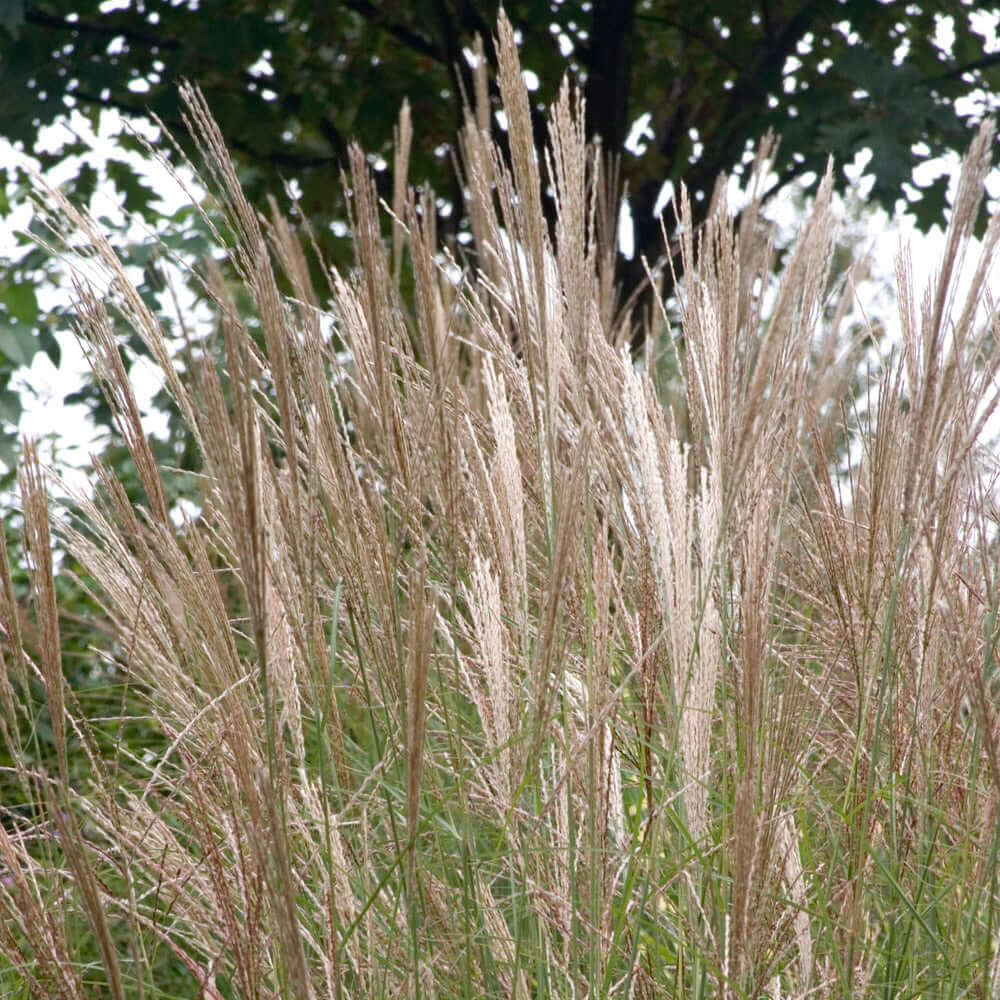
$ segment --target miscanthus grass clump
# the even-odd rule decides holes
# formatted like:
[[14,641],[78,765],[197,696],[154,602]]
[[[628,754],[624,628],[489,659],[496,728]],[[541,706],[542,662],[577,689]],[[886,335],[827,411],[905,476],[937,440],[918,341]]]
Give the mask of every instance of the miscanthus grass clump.
[[[967,155],[940,266],[927,289],[914,288],[905,249],[896,268],[901,342],[872,355],[858,393],[859,349],[840,334],[853,292],[831,299],[834,228],[829,175],[779,267],[756,189],[737,219],[719,186],[706,222],[697,228],[682,192],[677,325],[655,316],[638,362],[614,300],[615,212],[598,152],[585,144],[581,103],[568,86],[551,111],[548,155],[537,159],[511,26],[500,21],[498,79],[509,125],[509,158],[491,142],[484,72],[461,136],[460,168],[474,243],[464,261],[439,249],[432,198],[404,185],[410,121],[401,115],[393,205],[381,205],[360,151],[350,174],[356,265],[318,287],[286,222],[250,208],[206,106],[188,91],[191,126],[217,182],[231,265],[253,302],[253,317],[235,304],[219,271],[204,272],[217,315],[216,345],[198,369],[180,376],[161,327],[93,222],[52,193],[54,210],[112,281],[106,296],[78,283],[80,331],[139,474],[144,500],[135,505],[107,466],[73,518],[53,518],[38,457],[29,446],[20,481],[38,640],[26,653],[13,615],[3,661],[2,734],[16,763],[30,689],[43,687],[57,754],[49,771],[16,768],[31,809],[0,823],[0,973],[7,996],[268,998],[375,997],[992,997],[1000,990],[998,886],[997,463],[985,434],[998,400],[998,318],[987,285],[1000,222],[993,218],[960,296],[955,283],[979,207],[994,131],[985,125]],[[63,677],[51,531],[87,572],[114,635],[100,654],[141,698],[157,752],[121,740],[109,756]],[[198,514],[174,518],[118,350],[108,302],[144,339],[201,454]],[[555,194],[555,224],[543,214],[543,185]],[[91,756],[86,780],[68,751]],[[4,570],[6,608],[16,599]]]

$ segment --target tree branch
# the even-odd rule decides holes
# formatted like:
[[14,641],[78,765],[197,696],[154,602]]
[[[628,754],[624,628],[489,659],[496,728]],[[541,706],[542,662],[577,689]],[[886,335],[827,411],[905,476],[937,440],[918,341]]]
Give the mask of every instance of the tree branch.
[[104,37],[123,37],[128,41],[134,42],[147,46],[176,51],[180,46],[180,41],[174,38],[167,38],[126,25],[119,19],[109,17],[102,23],[81,20],[71,21],[48,14],[36,8],[28,7],[25,12],[25,22],[47,29],[84,32]]
[[634,33],[635,0],[594,0],[586,59],[587,77],[585,87],[586,115],[586,127],[588,139],[600,135],[606,148],[617,151],[624,145],[628,123],[628,110],[631,87],[632,56]]
[[406,26],[389,20],[383,11],[369,0],[344,0],[344,5],[396,39],[408,48],[437,62],[442,63],[446,62],[446,54],[425,37]]
[[700,32],[695,30],[682,22],[669,17],[636,11],[634,17],[637,22],[649,22],[666,26],[673,29],[683,36],[690,39],[705,48],[713,57],[737,70],[740,68],[739,64],[726,53],[724,49]]
[[978,60],[959,66],[955,67],[940,75],[932,78],[927,82],[931,83],[938,81],[949,80],[961,77],[963,74],[1000,64],[1000,52],[989,54]]
[[[694,223],[699,224],[707,211],[709,188],[721,170],[737,161],[746,137],[747,109],[759,107],[773,79],[779,77],[786,58],[823,8],[822,0],[811,0],[783,25],[772,22],[773,44],[762,43],[737,78],[722,111],[717,115],[718,127],[714,134],[701,134],[707,153],[687,175],[690,190],[706,192],[703,201],[693,201]],[[641,258],[646,257],[652,264],[664,255],[659,219],[653,215],[653,209],[664,179],[646,178],[632,201],[634,236],[634,257],[622,263],[622,298],[624,302],[637,301],[639,305],[648,304],[647,280]],[[686,134],[685,125],[692,111],[687,105],[679,103],[670,124],[661,123],[658,149],[667,167],[667,174],[679,175],[678,154]],[[664,297],[669,296],[671,288],[664,288]],[[665,284],[672,282],[668,271]]]

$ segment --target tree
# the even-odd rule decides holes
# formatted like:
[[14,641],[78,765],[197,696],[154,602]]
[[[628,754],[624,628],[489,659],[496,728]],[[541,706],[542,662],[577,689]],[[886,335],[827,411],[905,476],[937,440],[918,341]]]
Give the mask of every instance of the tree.
[[[749,145],[770,128],[781,136],[775,189],[820,170],[830,153],[842,164],[865,146],[874,150],[873,198],[891,210],[921,161],[968,145],[971,122],[995,106],[988,94],[1000,91],[1000,53],[985,51],[991,15],[978,5],[949,0],[904,6],[870,0],[789,0],[701,5],[671,0],[510,0],[506,13],[520,29],[521,61],[537,77],[537,111],[549,102],[567,70],[582,84],[587,102],[587,128],[620,163],[619,182],[627,187],[634,221],[636,255],[620,259],[621,301],[628,308],[645,281],[642,256],[654,262],[664,254],[660,223],[654,214],[664,181],[685,182],[703,213],[719,171],[741,172]],[[35,152],[40,128],[76,109],[95,119],[103,108],[159,116],[189,153],[176,84],[186,78],[200,86],[243,167],[244,187],[260,205],[269,192],[287,204],[289,181],[329,256],[339,256],[327,224],[342,212],[338,180],[352,139],[368,152],[384,192],[391,191],[391,138],[401,101],[408,98],[417,124],[409,176],[429,181],[439,193],[440,229],[458,243],[463,240],[462,193],[453,169],[451,142],[472,88],[471,47],[479,34],[492,67],[496,4],[456,0],[341,0],[324,4],[292,0],[13,0],[0,16],[0,135]],[[12,268],[0,294],[0,419],[17,416],[17,399],[7,388],[12,371],[41,347],[56,355],[55,340],[40,322],[32,285],[46,264],[36,253]],[[113,160],[106,171],[130,211],[155,219],[156,197],[129,163]],[[910,189],[911,209],[925,229],[943,215],[946,181],[942,176],[922,190]],[[95,186],[94,170],[82,169],[68,184],[73,197],[86,200]],[[73,142],[39,156],[45,166],[80,150]],[[646,124],[638,143],[625,143],[640,114]],[[950,46],[937,42],[939,26],[953,36]],[[545,129],[538,113],[535,142],[541,147]],[[148,263],[149,247],[137,249],[136,263]],[[966,98],[965,119],[955,111],[958,98]],[[140,148],[137,139],[124,137],[124,147]]]

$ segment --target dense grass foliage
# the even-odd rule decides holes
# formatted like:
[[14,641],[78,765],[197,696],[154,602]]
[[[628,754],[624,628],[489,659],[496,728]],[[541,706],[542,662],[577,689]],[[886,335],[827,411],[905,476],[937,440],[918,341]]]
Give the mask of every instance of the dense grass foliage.
[[[511,26],[501,21],[499,78],[509,126],[511,162],[490,141],[484,78],[461,135],[461,175],[475,238],[468,261],[451,261],[436,243],[431,196],[397,184],[392,206],[380,206],[361,151],[351,160],[356,267],[318,291],[287,223],[252,212],[203,101],[187,92],[193,131],[210,162],[231,235],[227,251],[255,310],[238,309],[218,269],[204,270],[218,316],[217,345],[192,378],[178,376],[163,331],[93,222],[51,191],[52,207],[80,255],[79,328],[133,457],[145,497],[137,506],[106,468],[74,517],[52,518],[44,475],[30,447],[20,481],[33,590],[32,642],[12,615],[3,652],[2,731],[26,804],[0,824],[0,980],[5,996],[270,998],[369,997],[754,997],[997,996],[998,936],[997,459],[983,444],[1000,393],[997,313],[986,292],[997,218],[960,294],[955,285],[979,206],[994,132],[985,125],[967,157],[940,268],[928,290],[914,289],[905,250],[897,266],[901,343],[872,345],[863,392],[855,392],[863,348],[840,334],[853,286],[838,304],[829,275],[834,236],[829,177],[780,267],[755,195],[736,218],[720,184],[707,222],[696,230],[683,192],[679,327],[658,318],[644,344],[650,363],[630,357],[614,301],[615,206],[569,87],[551,110],[549,157],[538,162]],[[103,656],[139,697],[160,742],[136,746],[124,711],[117,742],[64,683],[51,526],[88,575],[111,631]],[[172,511],[117,348],[109,308],[124,313],[157,359],[202,455],[198,512],[182,520]],[[57,757],[48,773],[18,764],[30,758],[32,692],[43,692]],[[560,210],[552,233],[541,209],[542,184],[551,184]],[[403,109],[396,176],[403,177],[411,123]]]

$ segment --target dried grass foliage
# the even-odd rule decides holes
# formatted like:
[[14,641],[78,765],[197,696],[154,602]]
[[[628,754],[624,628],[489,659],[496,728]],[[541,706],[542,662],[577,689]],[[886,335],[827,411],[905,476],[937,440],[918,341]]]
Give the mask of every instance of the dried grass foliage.
[[[154,761],[95,766],[91,787],[70,787],[60,740],[60,776],[21,775],[59,821],[57,850],[0,826],[2,952],[37,995],[86,996],[65,923],[49,909],[53,895],[88,916],[115,996],[154,940],[173,951],[208,997],[532,995],[544,965],[552,996],[685,995],[696,979],[709,995],[865,996],[875,976],[885,865],[904,881],[931,869],[980,954],[992,952],[1000,725],[993,681],[997,632],[995,459],[982,445],[998,396],[997,316],[987,288],[1000,222],[994,217],[963,301],[953,291],[980,200],[994,132],[984,125],[968,156],[938,282],[918,301],[904,252],[898,270],[903,348],[873,374],[867,408],[852,427],[845,393],[857,356],[831,348],[830,272],[835,227],[828,174],[768,301],[776,257],[756,199],[734,220],[720,182],[706,227],[697,232],[682,192],[681,390],[665,407],[651,371],[629,358],[613,295],[614,227],[599,153],[585,144],[580,98],[566,85],[552,111],[549,156],[537,160],[512,27],[501,18],[499,84],[509,122],[510,164],[489,139],[484,71],[461,137],[461,166],[474,250],[459,282],[434,233],[433,198],[396,183],[389,224],[360,150],[351,155],[356,267],[319,290],[285,220],[259,217],[243,197],[222,138],[197,91],[184,94],[232,233],[231,260],[254,300],[260,338],[233,302],[221,273],[208,271],[224,361],[179,378],[164,334],[98,229],[52,191],[56,211],[114,279],[115,299],[159,361],[204,458],[200,514],[177,528],[130,389],[103,297],[79,284],[80,330],[138,468],[147,503],[137,511],[110,471],[98,465],[100,491],[61,536],[91,574],[118,640],[114,655],[142,691],[169,748]],[[34,663],[12,642],[3,668],[41,679],[56,730],[88,731],[62,681],[44,478],[30,450],[21,484],[43,654]],[[396,178],[403,176],[413,127],[404,106],[397,135]],[[848,430],[860,456],[845,477],[831,443]],[[551,183],[559,213],[551,235],[540,202],[542,182]],[[18,705],[4,687],[4,738],[14,744]],[[986,991],[998,963],[968,975]],[[128,882],[126,896],[110,891],[107,870]]]

